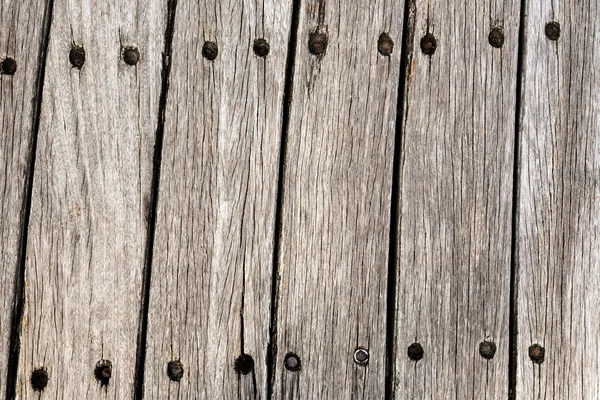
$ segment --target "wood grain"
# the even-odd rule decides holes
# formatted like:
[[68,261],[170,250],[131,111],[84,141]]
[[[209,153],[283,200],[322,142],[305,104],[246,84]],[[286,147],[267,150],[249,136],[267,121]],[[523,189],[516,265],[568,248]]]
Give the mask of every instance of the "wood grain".
[[[587,0],[571,4],[534,0],[527,2],[526,45],[524,64],[520,150],[520,163],[518,223],[518,356],[517,397],[525,399],[596,399],[600,390],[600,328],[597,313],[600,308],[600,217],[598,213],[600,202],[600,54],[595,48],[599,43],[600,4]],[[545,348],[545,362],[535,365],[528,356],[529,346],[537,343]],[[545,24],[551,20],[561,24],[560,38],[554,42],[545,36]]]
[[[133,2],[122,0],[102,2],[55,0],[47,62],[34,178],[25,275],[25,305],[22,325],[17,398],[40,398],[31,388],[29,378],[34,368],[46,368],[50,381],[41,398],[95,399],[114,398],[124,399],[132,396],[142,284],[142,275],[146,233],[147,201],[150,191],[153,149],[161,84],[161,52],[163,47],[166,4],[156,1]],[[94,377],[95,364],[103,358],[112,361],[112,377],[107,387],[101,387]],[[122,45],[139,47],[141,58],[136,66],[126,65],[121,57]],[[86,59],[81,71],[71,66],[70,51],[73,44],[85,47]]]
[[[386,296],[388,268],[390,213],[396,111],[403,13],[401,2],[385,0],[338,3],[301,1],[292,98],[285,164],[278,286],[277,343],[274,395],[275,399],[345,399],[354,398],[379,399],[384,397],[385,379]],[[328,34],[328,44],[325,54],[316,57],[308,52],[309,35],[315,32]],[[378,39],[385,31],[397,44],[390,58],[378,54]],[[302,363],[302,371],[294,372],[284,369],[284,357],[289,352],[297,353]],[[356,365],[352,355],[358,346],[369,349],[370,359],[368,366]]]
[[[484,2],[467,1],[463,3],[418,0],[411,4],[410,50],[406,78],[400,181],[399,238],[396,310],[396,348],[394,393],[397,399],[499,399],[508,397],[509,326],[511,237],[519,4],[517,0]],[[437,50],[432,56],[421,52],[421,40],[429,31],[437,40]],[[488,361],[479,355],[479,343],[490,340],[498,346],[494,358]],[[502,48],[494,48],[487,42],[491,28],[503,29],[505,40]],[[424,348],[424,358],[417,362],[408,358],[407,349],[412,342],[419,342]]]
[[[150,399],[202,399],[265,398],[266,390],[275,218],[286,60],[291,13],[291,2],[262,1],[206,1],[180,0],[177,6],[174,29],[172,67],[165,126],[149,306],[145,394]],[[234,370],[235,360],[243,353],[253,357],[255,370],[243,376]],[[179,383],[171,382],[167,375],[167,363],[180,359],[186,372]],[[260,37],[266,39],[271,48],[265,60],[253,54],[253,42]],[[214,62],[203,58],[202,50],[206,40],[218,44],[218,54]]]
[[32,158],[32,142],[35,117],[35,105],[40,64],[39,58],[43,39],[45,2],[0,0],[0,63],[7,58],[11,58],[17,62],[17,68],[14,75],[0,74],[0,242],[0,393],[4,394],[6,390],[7,364],[9,351],[9,338],[11,331],[11,318],[16,302],[14,290],[20,261],[20,239],[25,223],[25,199],[27,185],[29,181],[29,164]]

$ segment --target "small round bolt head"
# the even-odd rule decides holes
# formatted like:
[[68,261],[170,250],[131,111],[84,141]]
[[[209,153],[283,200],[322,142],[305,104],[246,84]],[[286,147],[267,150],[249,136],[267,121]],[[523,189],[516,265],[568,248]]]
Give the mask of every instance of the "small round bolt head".
[[47,385],[49,380],[48,371],[44,368],[33,369],[30,380],[31,384],[34,391],[39,392],[43,391]]
[[110,379],[112,375],[112,365],[111,361],[107,360],[98,361],[94,370],[94,374],[96,379],[101,385],[101,386],[105,386],[109,384]]
[[495,48],[500,48],[503,46],[505,38],[504,33],[502,29],[498,27],[494,27],[490,32],[488,36],[488,41],[491,46]]
[[294,353],[287,353],[285,357],[284,358],[284,365],[286,369],[293,372],[300,371],[301,367],[301,363],[300,359],[298,355]]
[[252,357],[250,355],[246,354],[241,354],[235,361],[235,369],[238,373],[242,375],[246,375],[253,371],[254,367],[254,361]]
[[308,47],[311,54],[316,55],[320,55],[324,54],[327,48],[328,43],[328,39],[326,35],[322,33],[314,32],[309,35]]
[[212,61],[216,59],[218,55],[218,47],[217,43],[209,41],[206,41],[203,46],[202,50],[202,54],[204,58],[210,61]]
[[490,341],[484,341],[480,343],[479,348],[479,352],[481,356],[485,359],[489,360],[493,358],[496,352],[497,348],[495,343]]
[[559,39],[561,32],[560,24],[559,23],[555,21],[551,21],[551,22],[546,23],[544,32],[548,39],[555,41]]
[[437,48],[437,40],[433,34],[432,33],[428,33],[423,37],[421,38],[420,42],[420,46],[423,53],[427,55],[433,55],[435,52]]
[[13,58],[9,57],[3,60],[0,64],[0,73],[3,74],[8,75],[12,75],[16,72],[17,68],[17,64],[15,60]]
[[179,382],[182,378],[184,373],[184,369],[183,365],[180,360],[174,360],[167,363],[167,374],[170,380],[174,382]]
[[354,361],[356,364],[361,365],[367,365],[369,361],[370,355],[368,350],[364,348],[358,347],[355,351],[353,355]]
[[535,363],[537,364],[541,364],[544,362],[545,356],[545,348],[540,345],[536,343],[530,346],[528,351],[530,359]]
[[139,62],[140,56],[139,50],[135,47],[126,47],[123,51],[123,59],[126,64],[131,66],[135,65]]
[[378,43],[378,51],[382,56],[389,57],[393,51],[394,47],[394,43],[393,41],[387,33],[383,33],[379,36]]
[[85,50],[82,46],[78,46],[74,44],[73,44],[69,54],[69,58],[70,62],[74,68],[81,70],[85,62],[86,58],[86,54]]
[[407,352],[408,356],[411,360],[416,361],[421,360],[424,356],[424,350],[421,344],[416,342],[411,344],[408,348]]
[[254,41],[253,46],[253,50],[255,54],[259,57],[263,58],[267,57],[270,51],[270,46],[268,42],[263,38],[259,38]]

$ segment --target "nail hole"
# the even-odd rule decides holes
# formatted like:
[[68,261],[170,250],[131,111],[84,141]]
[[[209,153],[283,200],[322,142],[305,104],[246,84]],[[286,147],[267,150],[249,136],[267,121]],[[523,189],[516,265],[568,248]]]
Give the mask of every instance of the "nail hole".
[[500,48],[503,46],[505,38],[504,35],[503,30],[499,27],[494,27],[490,32],[488,37],[488,41],[491,46],[495,48]]
[[356,363],[360,365],[367,365],[369,361],[370,356],[368,350],[363,348],[357,348],[354,353],[353,357],[355,362]]
[[125,63],[132,66],[137,64],[140,58],[139,50],[135,47],[125,47],[123,51],[123,59]]
[[301,363],[300,359],[298,355],[294,353],[287,353],[284,359],[284,365],[287,370],[295,372],[295,371],[299,371],[301,368]]
[[94,372],[96,380],[102,385],[100,386],[105,386],[109,384],[109,381],[112,375],[112,363],[108,360],[101,360],[97,362]]
[[422,359],[424,355],[424,350],[421,344],[416,342],[409,345],[407,353],[409,358],[414,361],[417,361]]
[[254,367],[254,362],[253,358],[249,355],[245,354],[242,354],[236,359],[235,364],[235,370],[242,375],[246,375],[253,371]]
[[46,387],[48,383],[49,377],[47,372],[45,368],[40,368],[34,370],[31,375],[30,382],[31,380],[31,385],[34,391],[38,391],[39,392],[43,391]]
[[537,364],[542,364],[544,361],[545,355],[545,351],[544,347],[543,347],[536,343],[536,344],[531,345],[529,348],[529,356],[532,361]]
[[432,33],[427,33],[420,41],[420,46],[423,53],[427,55],[433,55],[435,52],[437,48],[437,40]]
[[308,45],[310,53],[314,55],[321,55],[325,53],[328,43],[328,39],[326,35],[321,33],[314,32],[310,34],[309,39]]
[[206,41],[203,46],[202,50],[202,54],[204,58],[210,61],[211,61],[215,60],[218,54],[218,47],[216,43],[210,41]]
[[270,46],[267,41],[263,38],[259,38],[254,41],[253,46],[253,50],[256,55],[263,58],[267,57],[270,51]]
[[3,60],[2,61],[0,67],[0,72],[3,74],[9,75],[13,75],[16,71],[17,69],[17,65],[16,61],[12,58],[9,57]]
[[178,360],[176,360],[168,362],[167,367],[167,374],[168,376],[171,381],[178,382],[182,379],[184,372],[183,364]]
[[479,348],[479,352],[481,356],[485,359],[489,360],[493,358],[497,349],[496,344],[493,342],[488,341],[484,341],[480,343]]
[[81,70],[84,64],[86,56],[85,51],[85,50],[82,46],[78,46],[74,44],[73,44],[69,54],[69,59],[73,67],[77,68],[77,69]]
[[383,56],[389,57],[393,51],[394,47],[394,43],[393,41],[387,33],[383,33],[379,36],[378,43],[378,52]]
[[545,34],[550,40],[555,41],[559,39],[561,31],[560,25],[559,23],[555,21],[551,21],[546,24],[545,29]]

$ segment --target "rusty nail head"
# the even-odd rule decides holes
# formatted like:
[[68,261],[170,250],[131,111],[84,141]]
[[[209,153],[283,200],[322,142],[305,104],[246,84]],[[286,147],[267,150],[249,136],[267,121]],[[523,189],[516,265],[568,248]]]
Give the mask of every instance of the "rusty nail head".
[[314,32],[310,34],[309,39],[308,45],[310,53],[314,55],[320,55],[324,54],[327,48],[328,43],[328,39],[326,35],[322,33]]
[[393,51],[394,47],[394,43],[393,41],[387,33],[383,33],[379,36],[378,43],[378,52],[383,56],[389,57]]
[[17,64],[15,60],[9,57],[3,60],[2,60],[0,68],[0,73],[8,75],[12,75],[16,72],[17,68]]
[[107,386],[112,375],[112,363],[108,360],[101,360],[97,362],[94,372],[94,374],[98,382],[103,386]]
[[78,45],[73,44],[69,54],[69,59],[73,67],[77,68],[77,69],[81,70],[84,64],[86,57],[85,49],[81,46],[76,46]]
[[550,40],[555,41],[559,39],[561,31],[560,25],[559,23],[555,21],[551,21],[546,24],[545,29],[545,34]]
[[480,343],[479,348],[479,352],[481,356],[485,359],[489,360],[493,358],[497,349],[496,344],[493,342],[488,341],[484,341]]
[[123,59],[125,63],[132,66],[137,64],[140,58],[140,54],[138,49],[135,47],[125,47],[123,51]]
[[212,61],[216,59],[218,54],[218,48],[217,43],[209,41],[206,41],[203,46],[202,50],[202,54],[204,58],[210,61]]
[[267,57],[270,51],[270,46],[268,42],[263,38],[259,38],[254,41],[253,45],[253,49],[256,55],[263,58]]
[[182,364],[180,360],[176,360],[168,362],[167,367],[167,374],[170,380],[175,382],[179,382],[182,378],[184,373],[184,369]]
[[488,37],[488,41],[491,46],[495,48],[500,48],[503,46],[505,38],[504,35],[502,28],[498,27],[494,27],[490,32]]
[[30,379],[31,385],[34,391],[40,392],[44,390],[48,383],[49,378],[48,373],[45,368],[39,368],[33,370],[32,374]]
[[301,363],[300,359],[298,355],[294,353],[287,353],[284,359],[284,365],[286,369],[293,372],[298,371],[301,369]]
[[236,359],[235,364],[235,370],[242,375],[246,375],[253,371],[254,367],[254,361],[252,357],[250,355],[246,354],[242,354]]
[[409,358],[414,361],[417,361],[422,359],[424,355],[424,350],[421,344],[416,342],[409,345],[407,353]]
[[370,355],[368,350],[360,347],[355,350],[353,357],[355,362],[356,363],[360,365],[367,365],[369,361]]
[[545,348],[540,345],[536,343],[536,344],[531,345],[529,348],[529,356],[532,361],[537,364],[541,364],[544,362],[545,354]]
[[433,55],[435,52],[437,48],[437,40],[432,33],[428,33],[423,37],[421,38],[420,42],[420,46],[423,53],[427,55]]

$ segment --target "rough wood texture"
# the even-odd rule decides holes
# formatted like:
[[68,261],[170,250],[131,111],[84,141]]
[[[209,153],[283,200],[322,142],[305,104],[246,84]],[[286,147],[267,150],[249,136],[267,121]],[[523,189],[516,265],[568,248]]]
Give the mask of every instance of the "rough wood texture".
[[[600,53],[594,49],[599,44],[600,4],[590,0],[567,4],[556,1],[529,0],[527,4],[526,47],[524,64],[520,152],[520,172],[518,224],[518,362],[517,397],[524,399],[596,399],[600,390],[600,326],[598,322],[600,274],[600,199]],[[537,343],[545,348],[545,360],[541,365],[532,363],[528,354],[528,347]],[[545,24],[555,20],[561,24],[560,38],[554,42],[545,36]]]
[[[21,351],[17,392],[18,398],[38,398],[31,388],[29,378],[34,368],[47,368],[50,379],[42,398],[90,399],[111,398],[125,399],[132,396],[146,231],[147,198],[150,192],[152,154],[158,113],[158,102],[161,84],[161,53],[164,42],[164,24],[166,5],[158,1],[73,2],[65,0],[55,0],[43,96],[27,249],[24,316],[22,322]],[[95,365],[101,358],[112,361],[112,377],[108,386],[101,389],[94,376]],[[137,66],[126,65],[121,56],[122,46],[138,46],[142,57]],[[85,63],[80,71],[69,63],[72,43],[85,46]]]
[[[509,320],[512,203],[519,1],[465,2],[429,1],[419,0],[411,5],[411,49],[406,77],[406,94],[400,179],[400,208],[396,319],[395,395],[397,399],[500,399],[508,396]],[[429,31],[437,38],[437,51],[431,56],[422,53],[420,41]],[[503,28],[505,39],[502,49],[494,48],[488,42],[488,35],[493,27]],[[494,358],[488,361],[479,355],[479,343],[490,340],[498,346]],[[419,342],[424,347],[424,358],[417,362],[410,360],[407,354],[408,345]]]
[[[173,44],[172,67],[165,126],[150,296],[145,383],[146,398],[158,399],[264,398],[266,393],[266,369],[270,316],[274,242],[274,232],[281,131],[282,104],[291,10],[291,2],[266,1],[262,3],[252,1],[234,2],[180,0],[177,5]],[[255,362],[255,371],[242,376],[234,370],[234,362],[241,353],[249,354]],[[167,363],[172,360],[180,360],[186,372],[179,383],[171,382],[167,375]],[[266,38],[271,48],[266,59],[255,56],[252,43],[258,38]],[[203,58],[202,51],[205,41],[217,42],[218,55],[213,62]]]
[[[384,397],[385,379],[386,295],[388,270],[390,207],[402,20],[402,3],[389,0],[360,1],[346,3],[301,2],[289,131],[285,164],[278,293],[276,378],[274,389],[275,399],[345,399],[354,398],[379,399]],[[316,57],[308,52],[309,35],[315,31],[328,34],[328,46],[325,54]],[[378,54],[378,39],[384,31],[397,43],[390,58]],[[302,363],[302,371],[292,372],[284,369],[284,358],[289,351],[298,354]],[[367,367],[354,364],[353,353],[359,345],[370,350],[370,361]]]
[[7,58],[13,58],[17,63],[17,69],[13,75],[0,74],[0,194],[0,293],[0,392],[3,396],[6,391],[6,378],[12,315],[15,298],[14,289],[18,271],[20,236],[23,230],[24,218],[24,200],[27,185],[32,142],[37,78],[40,66],[39,57],[42,40],[45,2],[0,0],[0,63]]

